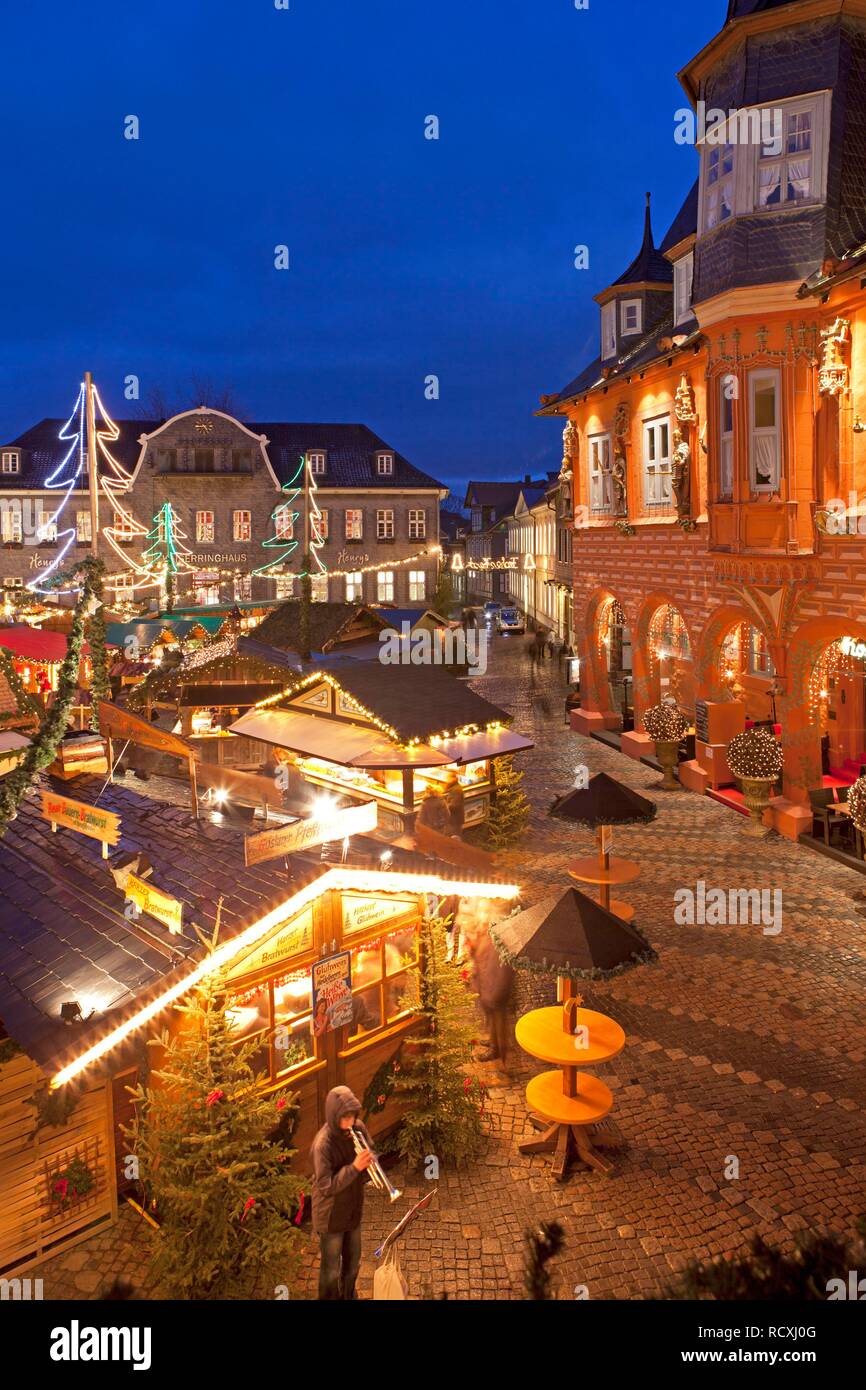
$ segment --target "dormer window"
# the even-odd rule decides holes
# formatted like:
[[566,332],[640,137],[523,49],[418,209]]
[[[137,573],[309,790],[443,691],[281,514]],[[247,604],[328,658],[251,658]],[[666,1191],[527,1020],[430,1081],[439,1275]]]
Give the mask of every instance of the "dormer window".
[[18,474],[20,471],[20,453],[17,451],[3,451],[0,466],[3,474]]
[[311,473],[314,475],[323,475],[326,471],[326,455],[325,451],[308,451],[307,457]]
[[601,312],[601,358],[605,361],[616,356],[616,305],[614,300],[603,306]]
[[620,307],[621,316],[620,323],[621,336],[626,336],[638,334],[642,331],[642,305],[639,299],[623,300]]
[[390,452],[379,452],[376,456],[376,471],[378,476],[392,476],[394,472],[394,455]]
[[678,259],[674,264],[674,289],[675,325],[682,323],[691,313],[694,260],[694,255],[691,251],[689,254]]

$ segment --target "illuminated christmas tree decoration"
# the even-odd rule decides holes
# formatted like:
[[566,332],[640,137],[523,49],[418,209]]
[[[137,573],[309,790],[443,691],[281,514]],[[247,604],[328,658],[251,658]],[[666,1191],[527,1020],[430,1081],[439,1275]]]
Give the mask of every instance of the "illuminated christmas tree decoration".
[[252,571],[253,575],[270,575],[283,572],[280,568],[298,547],[298,541],[293,536],[300,514],[294,507],[303,486],[302,481],[307,460],[302,454],[294,477],[280,490],[285,499],[273,512],[274,535],[262,542],[263,549],[278,549],[281,553],[267,564]]
[[[85,386],[82,382],[76,404],[70,417],[59,433],[59,439],[71,445],[64,459],[45,480],[44,487],[48,489],[65,489],[63,497],[55,511],[39,528],[40,537],[46,536],[57,523],[87,466],[86,397]],[[59,550],[52,563],[25,587],[32,592],[40,592],[53,587],[45,583],[57,569],[76,538],[76,530],[74,526],[57,534]]]

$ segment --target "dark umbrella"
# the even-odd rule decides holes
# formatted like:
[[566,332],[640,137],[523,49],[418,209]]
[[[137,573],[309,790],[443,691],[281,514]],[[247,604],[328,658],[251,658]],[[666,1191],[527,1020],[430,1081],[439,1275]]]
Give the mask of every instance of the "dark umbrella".
[[633,911],[627,904],[611,902],[610,889],[612,882],[626,882],[638,875],[638,866],[627,860],[611,859],[606,831],[609,827],[652,822],[656,818],[657,808],[653,802],[603,773],[594,776],[586,788],[576,789],[556,799],[550,809],[549,815],[596,830],[598,853],[597,867],[586,861],[578,861],[570,871],[580,880],[599,884],[600,904],[605,910],[613,907],[623,915],[630,917]]
[[517,969],[572,980],[584,979],[603,980],[657,959],[656,952],[640,930],[607,910],[575,887],[568,887],[516,915],[490,927],[490,936],[501,959]]

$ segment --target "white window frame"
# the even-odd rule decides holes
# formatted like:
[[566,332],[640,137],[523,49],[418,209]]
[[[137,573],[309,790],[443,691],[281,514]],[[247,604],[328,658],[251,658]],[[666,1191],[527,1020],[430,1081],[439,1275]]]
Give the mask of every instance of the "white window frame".
[[122,600],[125,595],[132,595],[135,591],[135,575],[131,573],[129,574],[119,574],[115,575],[112,581],[112,585],[115,595],[115,600]]
[[393,569],[392,570],[378,571],[376,575],[377,593],[377,602],[394,602],[395,586],[395,577]]
[[275,509],[273,514],[275,539],[289,541],[294,539],[294,509],[288,502]]
[[23,513],[20,499],[15,498],[11,499],[3,499],[0,508],[0,535],[4,544],[23,544]]
[[235,602],[252,601],[252,575],[235,576],[233,587],[234,598]]
[[252,540],[251,529],[251,511],[242,509],[233,511],[233,542],[248,542]]
[[3,451],[0,466],[3,474],[11,475],[20,473],[20,451]]
[[587,438],[587,462],[589,482],[590,512],[594,514],[606,514],[612,512],[613,504],[611,437],[609,433],[601,433]]
[[318,529],[320,537],[323,541],[328,539],[329,535],[329,511],[326,509],[319,509]]
[[616,313],[616,301],[612,300],[601,307],[601,361],[607,361],[617,356]]
[[311,596],[313,602],[328,602],[329,593],[328,582],[328,575],[316,574],[311,577]]
[[377,476],[393,476],[394,472],[394,454],[390,451],[381,451],[376,453],[376,470]]
[[692,300],[694,261],[694,252],[692,251],[674,261],[674,322],[675,326],[683,322],[692,315]]
[[345,601],[348,603],[359,602],[363,602],[363,573],[359,571],[345,574]]
[[[643,421],[643,457],[644,503],[647,508],[658,509],[672,506],[672,431],[670,414]],[[666,451],[663,445],[666,437]]]
[[410,509],[408,517],[409,531],[409,539],[416,540],[426,539],[426,511],[422,509]]
[[284,601],[294,597],[295,581],[295,575],[277,575],[275,578],[275,597],[279,600]]
[[[346,509],[344,520],[344,532],[346,540],[363,540],[363,511],[360,509]],[[350,518],[355,519],[350,521]]]
[[[719,379],[718,385],[719,395],[719,457],[718,490],[719,500],[733,501],[734,483],[734,456],[735,416],[734,405],[737,395],[728,396],[727,388],[731,378],[729,374],[724,374]],[[726,415],[730,406],[730,430],[726,429]]]
[[[750,487],[753,494],[773,495],[779,492],[781,473],[781,420],[782,410],[781,387],[781,371],[777,368],[759,368],[749,372],[749,467]],[[755,401],[758,384],[772,380],[775,390],[775,422],[773,426],[758,427],[755,423]],[[770,481],[759,481],[757,475],[757,444],[762,440],[772,440],[774,444],[774,465]]]
[[[639,335],[642,331],[642,300],[633,298],[620,301],[620,337]],[[635,320],[633,325],[628,324],[630,310],[635,310]]]
[[3,579],[3,588],[19,590],[24,588],[24,582],[23,578],[15,576],[8,576]]
[[76,541],[80,544],[89,544],[92,539],[92,519],[90,509],[78,509],[76,512]]
[[[816,176],[820,173],[819,156],[817,141],[821,127],[819,103],[814,99],[765,109],[779,109],[782,114],[782,151],[776,155],[771,149],[767,154],[760,145],[756,151],[753,207],[755,211],[772,212],[784,208],[804,206],[820,201],[816,196]],[[788,191],[792,166],[807,159],[809,163],[809,192],[801,198],[781,197],[781,190]],[[789,150],[790,135],[789,124],[791,120],[807,115],[811,118],[808,149]],[[775,164],[779,166],[779,200],[772,203],[763,202],[761,196],[763,184],[762,174],[770,172]]]
[[426,571],[422,570],[413,570],[409,572],[409,598],[413,601],[426,601],[427,593],[427,578]]
[[214,512],[206,510],[197,510],[195,516],[195,537],[197,543],[213,543],[215,538],[214,517]]
[[377,540],[394,540],[394,513],[392,509],[377,509],[376,516],[376,530]]
[[323,475],[326,471],[327,463],[327,455],[325,451],[319,450],[313,450],[307,452],[306,456],[309,464],[311,474],[315,476]]
[[113,527],[114,538],[120,543],[133,542],[136,538],[136,532],[133,518],[126,513],[114,512]]
[[[709,231],[733,219],[737,211],[736,184],[738,167],[737,150],[734,145],[717,140],[704,146],[701,164],[702,195],[701,200],[702,215],[701,222],[702,230]],[[728,211],[722,215],[724,207]]]

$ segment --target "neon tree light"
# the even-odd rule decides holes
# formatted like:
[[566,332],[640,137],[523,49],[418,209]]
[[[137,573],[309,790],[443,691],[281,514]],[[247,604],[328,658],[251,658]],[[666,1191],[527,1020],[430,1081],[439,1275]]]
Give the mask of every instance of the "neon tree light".
[[[324,544],[322,525],[322,514],[316,499],[317,485],[306,455],[301,455],[296,472],[292,478],[280,491],[288,498],[271,513],[276,535],[265,540],[262,544],[264,549],[279,549],[282,553],[267,564],[252,571],[253,575],[275,576],[284,572],[282,566],[298,548],[299,542],[293,537],[301,513],[294,508],[301,491],[306,487],[309,509],[309,540],[311,560],[315,562],[315,573],[322,574],[328,573],[319,553]],[[303,569],[301,577],[308,572]]]
[[[57,508],[50,518],[39,527],[39,538],[45,537],[55,527],[82,475],[86,471],[87,455],[86,428],[86,388],[82,382],[76,404],[71,415],[58,436],[61,441],[70,443],[70,449],[63,460],[46,479],[44,485],[46,489],[65,488],[64,495]],[[77,537],[75,526],[58,534],[57,541],[62,543],[57,555],[50,565],[25,586],[32,592],[41,592],[50,576],[58,567]],[[72,466],[72,473],[66,472]]]
[[143,553],[142,560],[151,574],[175,576],[181,569],[191,572],[198,567],[192,562],[191,551],[181,543],[186,538],[171,502],[165,502],[157,512],[152,529],[146,535],[152,546]]
[[317,485],[309,463],[307,463],[308,493],[308,501],[310,509],[310,538],[309,545],[311,558],[317,566],[316,573],[321,574],[327,574],[327,569],[323,562],[319,553],[324,544],[324,537],[322,531],[322,515],[316,499]]

